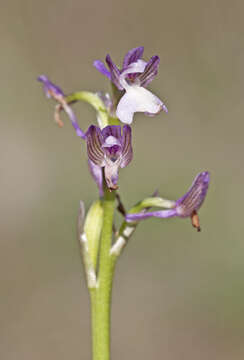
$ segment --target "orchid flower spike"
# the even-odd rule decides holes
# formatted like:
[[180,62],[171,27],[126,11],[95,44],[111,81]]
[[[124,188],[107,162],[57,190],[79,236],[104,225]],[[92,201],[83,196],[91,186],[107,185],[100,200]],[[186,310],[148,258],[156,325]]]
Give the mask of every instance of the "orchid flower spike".
[[[37,80],[43,83],[43,89],[45,94],[48,98],[52,98],[57,101],[59,105],[57,106],[61,106],[64,110],[68,116],[76,132],[77,136],[81,137],[82,139],[86,139],[86,137],[84,133],[79,126],[77,119],[74,112],[73,111],[66,101],[64,93],[61,88],[56,85],[49,80],[47,76],[43,75],[42,75],[37,78]],[[61,120],[57,114],[59,114],[59,111],[55,113],[55,120],[61,128],[63,124]]]
[[186,194],[174,202],[173,201],[170,210],[162,210],[150,212],[143,212],[135,214],[127,214],[125,219],[129,222],[139,221],[147,218],[154,217],[162,218],[179,217],[184,218],[189,217],[191,218],[193,227],[196,227],[199,232],[201,230],[198,216],[197,212],[200,208],[206,196],[209,184],[210,179],[209,172],[201,172],[195,178],[192,185]]
[[99,71],[113,82],[118,89],[125,92],[118,104],[116,114],[119,119],[124,123],[131,124],[133,120],[133,116],[135,112],[143,112],[148,115],[151,116],[158,114],[162,110],[169,112],[161,100],[145,88],[155,77],[157,75],[160,59],[158,56],[154,56],[147,62],[142,59],[144,49],[142,46],[131,50],[125,55],[122,68],[120,71],[116,66],[109,55],[106,56],[106,60],[109,70],[105,67],[103,62],[99,60],[94,61],[94,65],[98,71]]
[[[123,133],[121,136],[121,127],[115,125],[106,127],[101,130],[98,126],[91,125],[86,133],[87,139],[87,149],[89,161],[89,166],[92,174],[97,184],[101,184],[101,172],[97,171],[99,166],[99,168],[104,168],[105,179],[109,190],[114,190],[118,188],[117,184],[118,180],[118,171],[119,167],[123,168],[127,166],[130,162],[132,160],[133,154],[131,142],[131,130],[130,126],[123,126]],[[95,171],[97,175],[95,177]]]

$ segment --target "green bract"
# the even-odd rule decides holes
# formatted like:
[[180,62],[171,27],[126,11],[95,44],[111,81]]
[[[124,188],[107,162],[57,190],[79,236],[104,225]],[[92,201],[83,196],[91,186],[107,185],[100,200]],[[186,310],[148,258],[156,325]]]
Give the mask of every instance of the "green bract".
[[103,212],[102,201],[100,200],[96,200],[91,206],[88,212],[85,220],[84,229],[84,233],[87,239],[87,241],[88,249],[92,264],[94,268],[95,269],[96,269],[98,252],[101,233],[102,228],[103,224]]

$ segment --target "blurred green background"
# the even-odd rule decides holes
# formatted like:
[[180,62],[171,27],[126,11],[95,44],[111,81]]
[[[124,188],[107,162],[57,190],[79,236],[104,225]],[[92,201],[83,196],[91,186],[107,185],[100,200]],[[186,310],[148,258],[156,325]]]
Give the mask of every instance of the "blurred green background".
[[[144,1],[48,1],[14,0],[1,7],[0,35],[1,39],[0,76],[1,120],[1,175],[0,179],[1,199],[1,294],[0,357],[5,360],[48,359],[91,359],[89,303],[76,237],[76,218],[79,200],[84,199],[87,208],[98,193],[87,169],[86,152],[67,120],[62,130],[53,123],[53,102],[46,100],[36,77],[44,72],[68,93],[78,90],[109,91],[109,83],[92,66],[93,59],[103,59],[108,52],[119,65],[125,53],[133,47],[144,45],[146,59],[157,53],[161,59],[159,74],[150,87],[168,105],[169,113],[150,118],[137,113],[133,126],[134,159],[130,166],[120,172],[120,193],[127,208],[158,189],[162,196],[175,200],[185,192],[198,172],[204,170],[211,171],[211,184],[207,198],[200,212],[202,232],[198,233],[191,227],[189,219],[149,220],[142,223],[117,264],[113,296],[112,319],[112,358],[117,360],[130,359],[165,359],[170,360],[221,359],[244,359],[244,298],[243,185],[244,175],[243,160],[244,32],[243,17],[244,1],[211,0],[201,1]],[[95,114],[88,105],[80,103],[74,106],[82,128],[86,129],[95,119]]]

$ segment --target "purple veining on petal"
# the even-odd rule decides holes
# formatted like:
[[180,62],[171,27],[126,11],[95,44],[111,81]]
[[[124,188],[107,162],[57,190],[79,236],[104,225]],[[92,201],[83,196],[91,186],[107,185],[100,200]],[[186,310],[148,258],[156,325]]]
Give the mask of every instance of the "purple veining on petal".
[[108,126],[101,130],[101,129],[93,125],[91,125],[86,133],[87,139],[87,151],[89,160],[96,165],[100,167],[104,167],[105,178],[107,185],[111,190],[117,188],[118,174],[119,167],[124,167],[128,165],[132,158],[131,134],[131,130],[129,126],[125,126],[123,130],[123,135],[121,135],[121,127],[116,125],[112,126]]
[[116,138],[120,143],[122,138],[121,133],[121,126],[119,125],[111,125],[102,129],[102,134],[104,139],[105,139],[110,136],[112,136]]
[[102,146],[105,153],[114,163],[117,160],[121,153],[121,146],[122,140],[121,131],[121,127],[116,125],[110,125],[112,126],[108,126],[103,129],[102,130],[102,134],[104,141],[103,145]]
[[144,50],[144,47],[142,46],[140,47],[134,48],[128,51],[128,52],[125,56],[123,61],[123,65],[122,69],[124,69],[129,65],[132,63],[137,61],[137,60],[142,58]]
[[153,56],[149,61],[146,66],[143,73],[138,75],[138,78],[140,82],[140,85],[145,87],[154,79],[158,72],[159,62],[160,64],[160,58],[157,56]]
[[88,158],[95,164],[101,167],[104,166],[104,153],[102,149],[103,140],[100,128],[96,127],[98,126],[91,125],[86,133],[87,141],[87,148]]
[[106,62],[110,70],[111,77],[111,81],[116,85],[119,90],[123,90],[123,89],[119,81],[120,73],[119,69],[117,67],[112,60],[109,54],[106,57]]
[[126,167],[131,161],[133,157],[133,153],[131,135],[131,127],[127,125],[126,124],[123,128],[122,145],[122,160],[120,165],[122,169],[123,168]]
[[198,174],[194,180],[192,185],[186,194],[182,197],[176,201],[176,208],[178,216],[183,217],[188,217],[192,215],[193,211],[198,211],[198,210],[201,206],[206,196],[209,184],[210,178],[209,172],[205,172]]

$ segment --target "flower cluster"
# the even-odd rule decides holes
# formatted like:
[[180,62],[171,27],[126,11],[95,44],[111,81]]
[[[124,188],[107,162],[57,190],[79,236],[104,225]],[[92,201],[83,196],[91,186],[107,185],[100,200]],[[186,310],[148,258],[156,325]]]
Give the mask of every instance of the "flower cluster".
[[[136,112],[141,112],[151,116],[157,115],[163,110],[167,113],[167,108],[161,100],[145,87],[154,79],[157,74],[160,60],[158,56],[152,56],[148,62],[143,59],[144,47],[138,47],[131,50],[125,55],[121,70],[116,66],[109,55],[106,56],[107,68],[101,60],[94,61],[95,68],[102,74],[107,77],[116,89],[119,95],[116,99],[107,95],[82,93],[75,93],[69,96],[65,95],[61,88],[54,84],[44,75],[39,76],[38,80],[43,83],[44,92],[48,98],[52,98],[58,103],[55,112],[55,119],[61,125],[60,113],[63,109],[68,116],[78,136],[86,142],[88,161],[90,172],[98,187],[101,198],[104,192],[104,185],[111,191],[118,190],[118,174],[119,168],[125,168],[131,161],[133,156],[132,145],[132,131],[130,126]],[[205,199],[209,183],[209,172],[201,172],[197,176],[188,192],[182,197],[176,201],[165,201],[153,202],[153,206],[166,207],[166,210],[149,211],[147,207],[141,208],[139,212],[127,214],[124,220],[129,224],[134,224],[141,220],[151,217],[165,218],[176,217],[190,217],[193,225],[199,232],[200,228],[197,212]],[[95,107],[98,119],[104,118],[102,123],[99,119],[99,126],[91,125],[86,132],[81,129],[72,108],[72,103],[80,99],[85,100]],[[113,103],[117,107],[113,113]],[[122,127],[119,121],[126,124]]]

